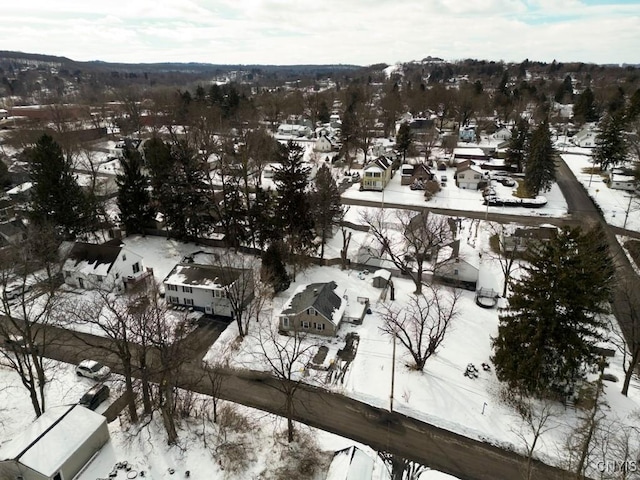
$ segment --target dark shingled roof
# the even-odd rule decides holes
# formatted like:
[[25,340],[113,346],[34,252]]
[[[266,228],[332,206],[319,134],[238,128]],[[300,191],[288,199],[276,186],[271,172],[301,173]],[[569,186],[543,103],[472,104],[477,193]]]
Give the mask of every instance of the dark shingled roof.
[[334,291],[337,285],[334,281],[326,283],[316,283],[307,285],[306,289],[294,296],[291,301],[289,307],[282,312],[284,314],[296,314],[312,307],[328,320],[332,321],[333,312],[340,308],[342,300]]
[[116,260],[122,249],[122,243],[116,239],[100,245],[81,242],[76,242],[69,254],[69,259],[74,260],[76,266],[81,262],[86,262],[90,264],[95,264],[94,268],[101,264],[105,264],[110,265],[108,271]]

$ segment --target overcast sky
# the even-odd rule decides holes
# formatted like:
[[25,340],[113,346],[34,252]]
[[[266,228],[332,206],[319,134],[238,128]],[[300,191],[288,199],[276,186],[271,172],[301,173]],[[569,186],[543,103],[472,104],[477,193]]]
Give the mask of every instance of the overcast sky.
[[115,62],[202,62],[224,64],[312,64],[345,63],[363,65],[419,60],[429,55],[451,60],[470,58],[507,61],[538,60],[577,61],[599,63],[640,63],[640,0],[14,0],[2,2],[0,49],[66,56],[75,60],[99,60]]

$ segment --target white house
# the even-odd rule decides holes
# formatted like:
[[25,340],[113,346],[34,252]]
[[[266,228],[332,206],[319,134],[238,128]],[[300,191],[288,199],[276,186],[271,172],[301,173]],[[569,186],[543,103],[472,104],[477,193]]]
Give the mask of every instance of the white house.
[[386,186],[390,180],[392,175],[392,160],[385,156],[380,156],[368,162],[363,169],[363,174],[361,182],[361,190],[367,190],[382,191]]
[[463,165],[457,170],[456,177],[456,184],[459,188],[463,189],[478,190],[480,183],[486,181],[483,172],[480,167],[474,165],[470,165]]
[[318,152],[322,152],[324,153],[333,151],[336,147],[336,143],[333,138],[326,135],[320,135],[315,142],[314,146],[314,150]]
[[310,138],[313,132],[309,126],[304,125],[282,124],[278,127],[278,135],[293,137],[297,138],[301,137],[305,137]]
[[102,244],[94,244],[82,242],[76,242],[71,249],[63,266],[64,281],[68,285],[78,288],[95,288],[99,287],[120,289],[127,283],[133,283],[146,274],[142,260],[142,256],[126,248],[119,239],[114,239]]
[[74,405],[49,407],[43,415],[27,426],[14,438],[0,447],[0,478],[10,480],[72,480],[92,458],[109,441],[109,433],[105,417],[79,405]]
[[638,182],[633,175],[627,175],[613,171],[610,175],[609,187],[613,189],[629,191],[635,191],[638,187]]
[[253,271],[245,269],[189,263],[179,263],[171,271],[163,281],[166,301],[170,304],[188,307],[210,314],[233,318],[235,309],[242,308],[250,302],[254,295],[253,280]]
[[441,262],[436,273],[436,277],[448,283],[458,284],[475,290],[479,275],[479,262],[477,256],[470,258],[466,258],[460,255],[460,241],[459,239],[452,242],[450,255],[444,249],[440,254],[448,255],[447,259]]
[[594,147],[596,144],[597,132],[595,128],[595,124],[586,124],[583,128],[576,133],[571,139],[572,143],[577,146],[582,147]]
[[504,141],[509,140],[511,139],[512,135],[512,133],[510,129],[506,127],[502,127],[492,134],[492,137],[496,140]]

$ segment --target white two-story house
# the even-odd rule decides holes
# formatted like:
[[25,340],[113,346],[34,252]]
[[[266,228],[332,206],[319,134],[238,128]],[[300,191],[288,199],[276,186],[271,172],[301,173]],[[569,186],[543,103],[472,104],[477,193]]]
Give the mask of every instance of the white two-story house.
[[77,241],[71,249],[63,266],[64,282],[70,286],[83,289],[99,288],[114,289],[122,289],[126,283],[135,281],[145,274],[142,256],[130,250],[118,239],[114,239],[102,244],[94,244]]
[[237,309],[242,309],[250,302],[254,295],[253,282],[253,271],[245,269],[189,263],[178,263],[164,279],[165,297],[166,302],[173,305],[188,307],[210,314],[233,318]]
[[386,187],[392,176],[392,160],[385,156],[380,156],[375,159],[368,162],[363,169],[363,174],[361,182],[361,190],[366,190],[381,191]]

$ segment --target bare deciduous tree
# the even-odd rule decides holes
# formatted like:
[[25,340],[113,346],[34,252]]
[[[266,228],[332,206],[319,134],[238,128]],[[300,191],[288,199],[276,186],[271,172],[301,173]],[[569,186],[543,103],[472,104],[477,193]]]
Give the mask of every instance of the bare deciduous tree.
[[400,306],[384,306],[383,316],[384,324],[381,328],[384,333],[397,338],[411,356],[413,360],[413,367],[419,371],[423,370],[427,360],[435,354],[442,343],[454,319],[458,314],[457,303],[461,295],[460,291],[453,289],[446,293],[443,288],[433,285],[428,285],[428,294],[421,294],[410,297],[407,303]]
[[362,219],[369,228],[380,250],[382,256],[386,256],[403,274],[409,276],[415,284],[415,293],[420,294],[424,283],[423,275],[426,270],[435,275],[439,269],[448,259],[439,258],[439,253],[441,249],[451,244],[454,239],[454,233],[447,217],[424,212],[419,213],[407,210],[395,210],[393,215],[383,210],[376,210],[375,213],[367,212],[362,215]]
[[563,414],[558,410],[562,407],[555,402],[549,399],[535,400],[528,396],[511,393],[512,397],[509,401],[516,410],[522,421],[521,428],[514,433],[522,440],[525,447],[527,461],[524,476],[525,480],[532,480],[534,473],[533,466],[534,454],[541,438],[545,433],[558,427],[559,425],[553,421]]
[[44,225],[36,228],[32,226],[27,230],[26,237],[20,244],[12,245],[2,253],[0,260],[0,284],[2,291],[0,302],[0,315],[4,317],[0,323],[0,334],[6,342],[0,352],[3,363],[18,374],[23,385],[27,390],[36,416],[42,415],[46,409],[45,387],[52,377],[52,366],[45,356],[47,348],[55,340],[49,333],[48,326],[59,322],[58,314],[59,300],[56,278],[60,274],[61,264],[59,259],[57,238],[52,227]]
[[609,331],[612,336],[611,340],[622,355],[622,364],[625,376],[621,392],[625,396],[627,395],[632,377],[640,362],[640,293],[637,286],[637,278],[625,278],[620,281],[618,288],[618,323],[624,327],[627,333],[626,337],[617,325],[611,325]]
[[288,443],[293,442],[295,437],[293,418],[295,414],[295,396],[302,382],[305,369],[317,346],[308,336],[297,330],[292,330],[286,335],[281,335],[276,325],[269,323],[258,328],[256,333],[258,341],[258,355],[261,361],[265,362],[274,378],[265,380],[265,384],[280,392],[284,398],[284,412],[287,419],[288,434]]
[[516,242],[510,243],[506,237],[508,233],[506,225],[491,222],[489,225],[489,230],[491,235],[490,240],[491,249],[487,252],[490,258],[497,260],[502,271],[504,280],[502,293],[502,297],[506,297],[514,268],[517,267],[516,261],[520,256],[519,244]]

